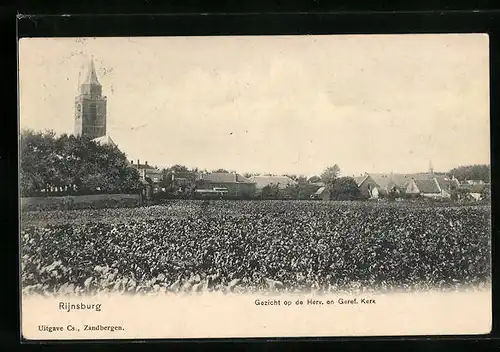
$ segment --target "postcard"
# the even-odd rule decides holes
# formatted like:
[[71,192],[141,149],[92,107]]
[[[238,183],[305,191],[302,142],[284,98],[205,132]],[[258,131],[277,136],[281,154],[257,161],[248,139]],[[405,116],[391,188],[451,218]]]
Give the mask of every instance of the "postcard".
[[26,340],[167,339],[394,336],[485,334],[491,331],[491,201],[490,150],[489,42],[487,34],[404,34],[398,35],[338,35],[51,38],[22,38],[19,42],[19,142],[21,337]]

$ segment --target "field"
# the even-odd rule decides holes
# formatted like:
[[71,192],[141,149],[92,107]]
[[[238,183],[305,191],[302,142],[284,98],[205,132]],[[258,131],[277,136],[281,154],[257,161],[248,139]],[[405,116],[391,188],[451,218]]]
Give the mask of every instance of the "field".
[[87,294],[101,292],[145,293],[221,291],[243,292],[254,291],[315,291],[459,289],[467,287],[480,287],[490,282],[490,223],[491,211],[489,206],[450,206],[396,203],[295,201],[173,201],[166,205],[139,208],[30,212],[22,212],[21,243],[21,265],[23,292],[49,294],[66,293]]

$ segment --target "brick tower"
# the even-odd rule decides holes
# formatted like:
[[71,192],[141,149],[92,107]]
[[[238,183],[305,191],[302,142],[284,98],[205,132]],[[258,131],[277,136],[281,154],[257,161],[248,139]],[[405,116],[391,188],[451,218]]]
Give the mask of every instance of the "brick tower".
[[107,101],[105,96],[102,96],[102,87],[98,80],[95,69],[93,59],[91,59],[85,81],[79,86],[79,93],[75,99],[75,129],[74,134],[78,136],[82,135],[91,139],[101,137],[106,135],[106,105]]

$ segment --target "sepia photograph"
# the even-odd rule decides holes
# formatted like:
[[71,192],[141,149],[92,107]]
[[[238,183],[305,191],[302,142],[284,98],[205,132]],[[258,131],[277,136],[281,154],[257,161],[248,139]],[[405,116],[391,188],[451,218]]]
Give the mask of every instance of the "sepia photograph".
[[370,336],[436,334],[483,334],[491,331],[491,205],[489,55],[487,34],[404,34],[398,35],[324,35],[181,37],[22,38],[19,42],[19,144],[21,317],[24,339],[198,338],[300,336]]

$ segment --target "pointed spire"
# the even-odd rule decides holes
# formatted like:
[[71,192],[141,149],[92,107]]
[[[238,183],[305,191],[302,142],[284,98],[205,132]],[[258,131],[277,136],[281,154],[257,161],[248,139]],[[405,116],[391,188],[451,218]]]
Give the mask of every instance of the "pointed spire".
[[100,85],[99,80],[98,82],[97,76],[94,65],[93,56],[92,56],[90,61],[89,68],[86,79],[84,83],[85,84]]

